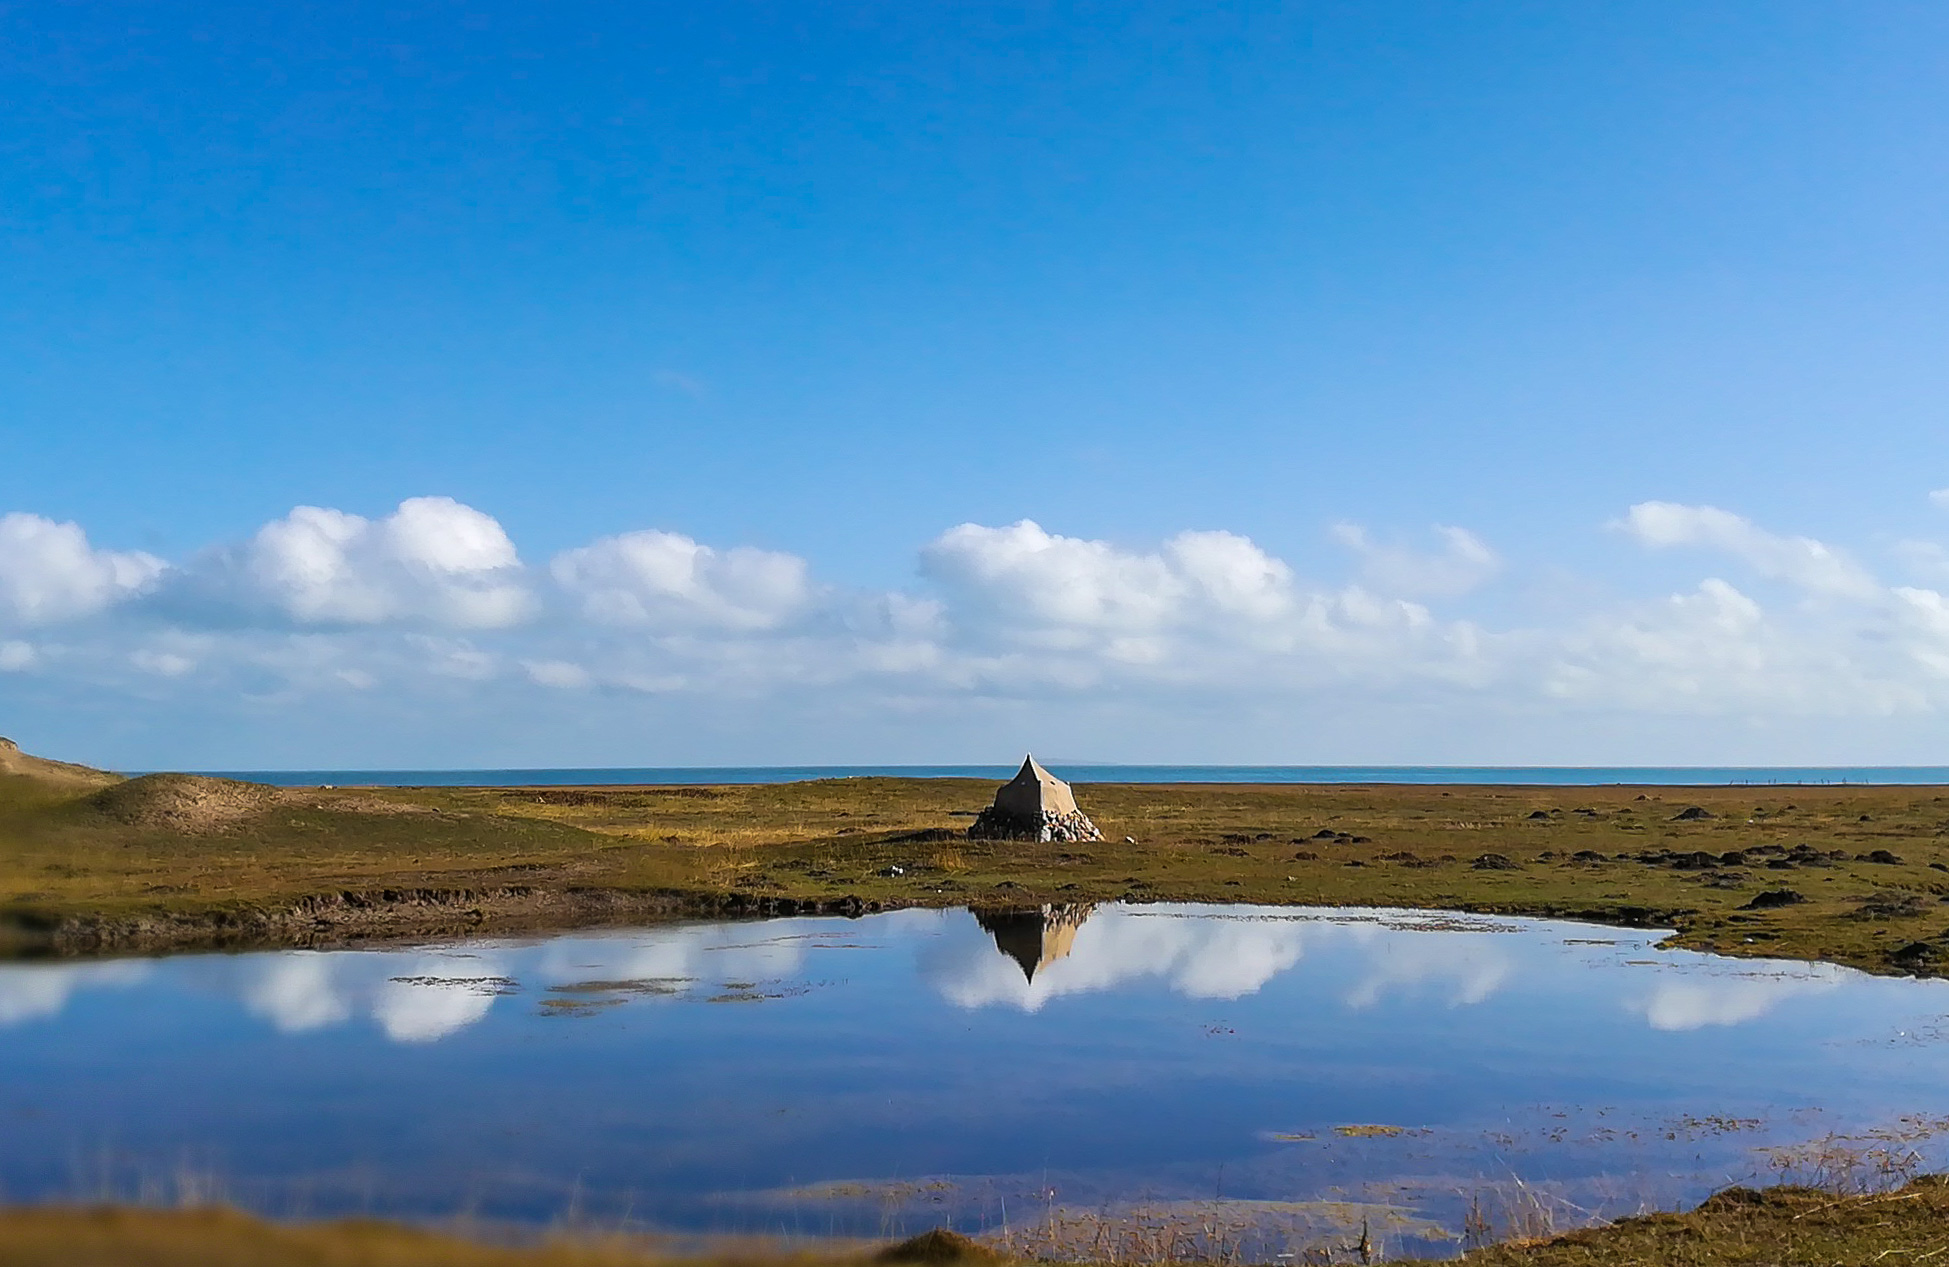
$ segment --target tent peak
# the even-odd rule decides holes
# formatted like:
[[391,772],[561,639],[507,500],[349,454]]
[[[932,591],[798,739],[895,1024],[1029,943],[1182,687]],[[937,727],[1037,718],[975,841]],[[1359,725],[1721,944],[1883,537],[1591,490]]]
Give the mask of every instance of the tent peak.
[[1071,787],[1048,771],[1028,753],[1018,773],[998,789],[990,809],[983,811],[969,829],[971,837],[992,839],[1089,840],[1101,839],[1100,833],[1078,809]]

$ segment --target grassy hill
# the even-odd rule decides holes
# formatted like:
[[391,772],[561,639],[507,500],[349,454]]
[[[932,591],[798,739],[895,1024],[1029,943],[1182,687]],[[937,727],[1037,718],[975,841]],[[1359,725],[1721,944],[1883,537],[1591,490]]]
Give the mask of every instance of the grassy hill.
[[41,802],[101,788],[119,781],[120,776],[93,768],[34,756],[22,752],[12,740],[0,737],[0,806],[25,802]]

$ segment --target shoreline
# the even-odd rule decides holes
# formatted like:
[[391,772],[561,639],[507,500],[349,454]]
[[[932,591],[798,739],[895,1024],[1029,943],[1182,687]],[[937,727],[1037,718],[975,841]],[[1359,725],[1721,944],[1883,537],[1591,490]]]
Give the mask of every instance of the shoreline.
[[[511,888],[495,891],[431,890],[348,892],[303,899],[287,908],[213,912],[203,916],[163,915],[105,918],[72,915],[45,927],[29,921],[0,925],[0,961],[141,957],[172,954],[397,948],[455,939],[561,935],[591,930],[637,928],[696,921],[751,921],[793,917],[856,918],[904,909],[998,911],[1040,909],[1043,903],[1020,905],[964,900],[803,899],[740,893],[638,893],[598,889],[544,891]],[[1323,904],[1289,900],[1138,898],[1124,897],[1079,900],[1137,906],[1161,903],[1327,910],[1392,910],[1565,921],[1600,929],[1671,930],[1671,913],[1630,908],[1568,908],[1520,905],[1472,906],[1380,902]]]
[[[1332,787],[1410,787],[1618,789],[1885,787],[1896,788],[1949,786],[1949,766],[1454,766],[1432,765],[1207,765],[1059,763],[1073,786],[1088,788],[1101,785],[1196,786],[1250,785]],[[294,788],[391,789],[432,788],[748,786],[859,778],[1007,780],[1016,771],[1013,765],[538,767],[533,768],[208,770],[179,773]],[[128,778],[173,771],[122,771]]]
[[[200,1267],[212,1261],[262,1263],[301,1261],[323,1267],[370,1267],[377,1262],[455,1267],[640,1267],[676,1263],[795,1267],[914,1263],[993,1267],[1047,1261],[1010,1256],[988,1238],[973,1239],[941,1229],[874,1247],[847,1240],[819,1248],[746,1244],[727,1252],[685,1258],[644,1236],[551,1234],[523,1244],[498,1244],[442,1229],[376,1219],[274,1221],[221,1205],[162,1210],[143,1206],[54,1206],[0,1206],[0,1266],[65,1267],[81,1258],[97,1263],[139,1261],[157,1267]],[[1949,1221],[1949,1176],[1923,1175],[1883,1190],[1849,1192],[1797,1186],[1728,1187],[1686,1211],[1641,1213],[1573,1231],[1515,1234],[1444,1260],[1376,1258],[1381,1267],[1447,1262],[1467,1267],[1710,1267],[1765,1263],[1846,1264],[1925,1260],[1939,1253]]]

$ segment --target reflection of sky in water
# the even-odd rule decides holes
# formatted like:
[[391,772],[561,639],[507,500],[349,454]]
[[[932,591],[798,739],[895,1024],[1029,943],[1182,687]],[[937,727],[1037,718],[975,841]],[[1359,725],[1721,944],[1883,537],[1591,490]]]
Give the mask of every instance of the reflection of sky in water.
[[[1949,1113],[1949,1054],[1932,1038],[1949,1004],[1943,983],[1875,979],[1828,966],[1736,961],[1652,949],[1656,935],[1558,924],[1413,914],[1112,906],[1008,953],[965,911],[687,926],[379,952],[297,952],[0,966],[0,1190],[14,1199],[128,1194],[189,1157],[243,1201],[278,1213],[361,1209],[550,1218],[569,1204],[722,1231],[878,1229],[880,1210],[734,1196],[837,1181],[956,1176],[956,1225],[994,1220],[999,1203],[1050,1181],[1074,1200],[1209,1193],[1221,1167],[1227,1194],[1282,1199],[1385,1190],[1427,1212],[1485,1174],[1518,1175],[1585,1200],[1681,1199],[1756,1170],[1755,1145],[1915,1113]],[[1716,1117],[1760,1118],[1760,1129],[1694,1137],[1659,1124]],[[1333,1126],[1377,1122],[1427,1129],[1395,1140],[1342,1141]]]

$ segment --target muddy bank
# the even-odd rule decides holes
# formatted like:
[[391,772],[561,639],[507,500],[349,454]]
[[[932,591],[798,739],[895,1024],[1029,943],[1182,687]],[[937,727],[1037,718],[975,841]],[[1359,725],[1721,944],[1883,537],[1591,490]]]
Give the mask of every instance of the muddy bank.
[[67,957],[206,951],[345,948],[473,936],[557,933],[580,929],[692,919],[820,915],[852,917],[916,904],[854,897],[820,900],[736,893],[640,892],[601,888],[548,889],[534,886],[510,885],[490,888],[386,888],[321,894],[283,905],[239,905],[198,912],[170,911],[118,916],[52,916],[29,911],[0,912],[0,958]]
[[[797,897],[755,893],[504,885],[478,888],[396,887],[338,891],[282,904],[241,904],[198,911],[161,911],[132,915],[55,915],[19,910],[0,912],[0,959],[132,955],[208,951],[352,948],[479,936],[541,934],[685,920],[823,916],[851,918],[897,909],[1017,909],[1024,900],[1007,890],[983,897]],[[1592,907],[1548,903],[1428,906],[1424,908],[1477,914],[1562,919],[1626,928],[1673,928],[1690,913],[1632,906]],[[1147,901],[1126,893],[1119,901]]]

